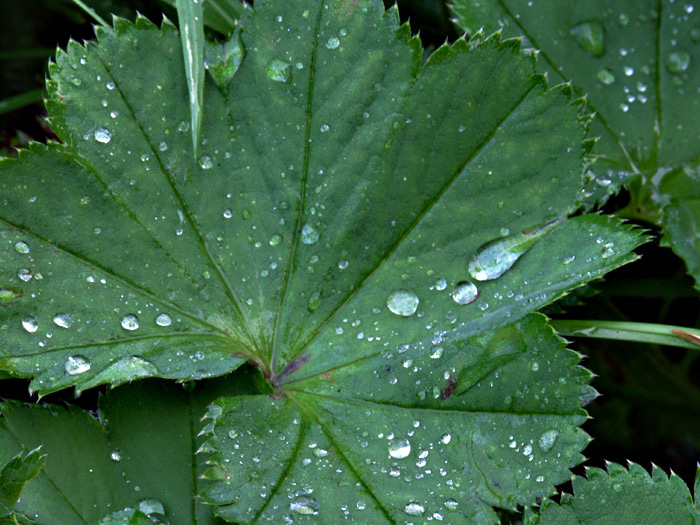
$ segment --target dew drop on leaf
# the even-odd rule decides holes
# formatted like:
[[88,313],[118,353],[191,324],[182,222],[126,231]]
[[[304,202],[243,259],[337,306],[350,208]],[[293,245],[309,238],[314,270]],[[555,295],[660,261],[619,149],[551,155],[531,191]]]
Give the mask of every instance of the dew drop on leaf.
[[77,375],[86,372],[91,369],[91,364],[89,360],[86,356],[82,355],[69,356],[64,366],[65,372],[69,375]]
[[451,435],[449,434],[445,434],[443,435],[442,436],[440,440],[442,444],[449,444],[451,440]]
[[472,283],[468,281],[461,281],[455,285],[452,295],[454,301],[461,305],[469,304],[475,301],[479,295],[477,287]]
[[339,47],[340,43],[339,39],[336,37],[330,37],[325,44],[328,49],[335,49]]
[[443,278],[441,278],[437,280],[435,284],[435,288],[440,291],[444,290],[445,289],[447,285],[447,281]]
[[687,70],[690,64],[691,57],[688,52],[684,51],[673,51],[666,57],[665,64],[668,71],[673,74],[678,74],[683,72]]
[[456,500],[452,499],[447,499],[444,503],[444,505],[447,509],[449,511],[456,511],[458,507],[458,503]]
[[210,169],[213,167],[213,162],[210,156],[206,155],[204,155],[200,157],[199,162],[200,167],[205,170]]
[[394,439],[389,442],[388,446],[388,450],[389,454],[392,458],[399,459],[405,458],[410,454],[411,450],[411,446],[409,441],[405,439]]
[[267,76],[274,81],[285,82],[289,80],[291,73],[291,64],[275,59],[269,65],[267,69]]
[[417,310],[420,301],[414,292],[403,289],[399,289],[390,293],[387,299],[387,308],[393,313],[400,316],[407,317],[413,316]]
[[301,241],[303,244],[310,245],[314,244],[318,241],[320,236],[317,230],[311,225],[311,224],[307,223],[302,226],[301,233]]
[[72,320],[69,314],[65,313],[60,313],[55,315],[53,319],[54,324],[62,328],[69,328],[72,324]]
[[21,254],[26,254],[30,252],[30,249],[27,243],[23,241],[18,241],[14,246],[16,252],[20,253]]
[[99,128],[94,131],[94,137],[97,142],[104,143],[109,143],[111,139],[112,135],[107,129],[103,128]]
[[282,235],[276,234],[270,238],[269,243],[272,246],[276,246],[280,244],[283,239]]
[[430,354],[430,358],[435,359],[437,359],[441,357],[443,353],[443,347],[439,346],[437,346],[432,349]]
[[311,312],[315,311],[318,307],[320,303],[321,295],[320,291],[315,291],[317,292],[312,293],[310,297],[309,296],[308,306],[308,310]]
[[173,323],[171,319],[167,314],[163,313],[159,315],[158,315],[155,322],[158,326],[165,327],[169,326]]
[[122,328],[129,331],[133,331],[139,328],[139,320],[137,316],[132,314],[128,314],[122,318],[121,323]]
[[31,280],[33,276],[31,270],[25,268],[19,270],[17,276],[18,274],[19,279],[23,281],[23,282],[27,282]]
[[412,502],[405,506],[403,510],[407,514],[411,516],[422,516],[425,511],[424,507],[418,503]]
[[119,449],[115,449],[110,453],[110,457],[112,461],[116,462],[120,462],[122,458],[121,452]]
[[293,502],[291,502],[289,507],[291,512],[301,515],[310,515],[317,514],[319,509],[319,503],[314,499],[306,496],[297,497]]
[[570,33],[579,45],[585,50],[597,57],[601,56],[605,53],[604,34],[604,28],[600,22],[594,20],[590,20],[579,23],[570,30]]
[[159,514],[164,515],[165,513],[164,505],[158,500],[153,498],[146,498],[139,501],[138,505],[138,509],[142,512],[147,515],[155,514]]
[[556,430],[549,430],[541,435],[538,442],[539,446],[542,450],[546,452],[550,451],[559,436],[559,432]]
[[38,323],[36,318],[32,316],[29,316],[22,319],[21,323],[23,327],[27,332],[32,333],[36,332],[38,329]]

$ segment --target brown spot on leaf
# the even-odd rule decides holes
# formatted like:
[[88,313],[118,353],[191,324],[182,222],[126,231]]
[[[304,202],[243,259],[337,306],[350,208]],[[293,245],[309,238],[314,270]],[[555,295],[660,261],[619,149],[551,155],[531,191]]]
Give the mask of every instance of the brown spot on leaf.
[[457,384],[456,380],[451,377],[448,381],[447,386],[441,390],[440,395],[440,399],[442,400],[446,399],[452,395],[456,388]]

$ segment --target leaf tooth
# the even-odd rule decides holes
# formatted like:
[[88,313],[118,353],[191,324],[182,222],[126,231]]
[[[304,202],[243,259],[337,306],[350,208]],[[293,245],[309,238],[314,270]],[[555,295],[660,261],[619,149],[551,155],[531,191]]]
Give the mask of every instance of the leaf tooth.
[[161,23],[161,32],[164,34],[168,32],[173,32],[171,31],[177,32],[177,28],[175,24],[164,14]]
[[116,34],[124,34],[132,30],[133,24],[128,20],[119,16],[113,15],[112,20],[113,27]]
[[134,23],[136,29],[145,30],[156,30],[159,28],[152,21],[138,11],[136,13],[135,25]]

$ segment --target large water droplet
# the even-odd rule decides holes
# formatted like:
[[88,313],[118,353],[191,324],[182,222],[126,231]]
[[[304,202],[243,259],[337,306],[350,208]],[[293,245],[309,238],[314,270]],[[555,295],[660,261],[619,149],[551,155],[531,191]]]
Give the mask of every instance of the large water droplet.
[[158,326],[165,327],[169,326],[173,323],[171,319],[167,314],[163,313],[159,315],[158,315],[155,322]]
[[411,450],[411,446],[409,441],[405,439],[394,439],[389,442],[388,446],[388,450],[389,454],[392,458],[399,459],[405,458],[410,454]]
[[579,23],[570,30],[570,33],[582,48],[597,57],[603,56],[605,52],[604,37],[604,28],[600,22],[594,20],[590,20]]
[[319,503],[315,499],[305,496],[300,496],[290,503],[290,511],[300,515],[310,515],[317,514],[319,509]]
[[23,281],[23,282],[27,282],[31,280],[33,277],[31,270],[25,268],[19,270],[17,276],[18,274],[19,279]]
[[602,68],[597,72],[597,77],[600,82],[605,85],[612,85],[615,81],[615,76],[610,68]]
[[448,499],[444,502],[444,506],[450,511],[456,511],[459,505],[457,501],[453,499]]
[[65,313],[60,313],[53,317],[53,323],[62,328],[69,328],[72,324],[72,320],[69,314]]
[[199,164],[202,169],[211,169],[213,166],[213,162],[210,156],[206,155],[202,155],[199,160]]
[[317,292],[312,293],[310,297],[309,296],[308,307],[309,311],[312,312],[316,310],[320,303],[321,295],[320,291],[315,291]]
[[403,289],[399,289],[390,293],[387,299],[387,308],[393,313],[400,316],[409,317],[414,315],[419,305],[419,300],[415,293],[411,291]]
[[339,47],[340,43],[339,39],[336,37],[329,37],[325,45],[329,49],[335,49]]
[[473,278],[480,281],[490,280],[498,278],[511,268],[515,262],[533,246],[539,237],[561,219],[557,219],[530,233],[516,234],[491,241],[485,244],[474,253],[468,265],[468,271]]
[[689,53],[682,51],[673,51],[666,57],[665,64],[668,71],[674,74],[679,74],[688,69],[691,59]]
[[124,329],[129,331],[133,331],[139,328],[139,320],[137,316],[132,314],[127,314],[129,315],[124,316],[121,321],[121,325]]
[[409,515],[414,516],[422,516],[425,511],[424,507],[420,504],[415,502],[411,502],[404,507],[404,512]]
[[538,442],[540,447],[543,451],[548,452],[552,448],[556,441],[559,436],[559,432],[556,430],[549,430],[542,434]]
[[99,128],[94,131],[94,136],[95,140],[101,143],[109,143],[112,136],[110,131],[104,128]]
[[86,356],[82,355],[69,356],[64,366],[65,372],[69,375],[77,375],[86,372],[91,369],[91,364],[89,360]]
[[469,304],[475,301],[478,297],[478,289],[474,284],[468,281],[463,281],[456,284],[452,294],[454,301],[461,305]]
[[32,333],[36,332],[38,329],[38,323],[36,318],[32,316],[29,316],[22,319],[21,323],[23,327],[27,332]]
[[16,252],[20,253],[21,254],[28,254],[30,251],[29,245],[26,242],[22,241],[18,241],[14,246]]
[[316,243],[319,239],[319,233],[311,224],[307,223],[302,226],[301,233],[301,242],[304,244],[311,245]]
[[158,500],[153,498],[146,498],[139,501],[138,505],[138,509],[142,512],[147,515],[155,514],[159,514],[164,515],[165,513],[164,505]]
[[291,73],[291,64],[275,59],[269,65],[267,71],[267,76],[274,81],[285,82],[289,80]]

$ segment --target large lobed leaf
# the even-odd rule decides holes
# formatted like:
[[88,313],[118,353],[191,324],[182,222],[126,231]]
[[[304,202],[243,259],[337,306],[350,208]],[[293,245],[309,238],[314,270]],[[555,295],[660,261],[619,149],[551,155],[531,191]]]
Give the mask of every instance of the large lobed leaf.
[[545,0],[534,3],[517,0],[451,0],[455,21],[465,30],[472,33],[483,26],[489,31],[501,28],[505,37],[525,35],[528,44],[541,50],[540,70],[551,74],[553,78],[573,82],[577,94],[586,94],[588,107],[597,113],[591,131],[600,138],[592,151],[598,160],[593,166],[596,176],[587,189],[590,203],[603,200],[631,176],[640,175],[643,184],[632,186],[633,202],[629,205],[631,215],[642,215],[648,220],[657,219],[656,208],[661,207],[665,242],[685,260],[690,274],[700,283],[700,248],[696,233],[700,224],[700,212],[696,203],[699,190],[697,163],[700,156],[700,126],[696,117],[700,109],[700,66],[700,13],[691,3],[648,0],[603,1]]
[[[187,87],[179,36],[168,23],[160,31],[141,17],[134,26],[117,18],[114,30],[98,28],[98,43],[70,44],[51,68],[49,111],[62,145],[39,146],[2,165],[0,213],[2,368],[33,379],[31,387],[44,393],[75,385],[78,389],[150,376],[184,380],[224,374],[250,360],[268,380],[266,395],[222,399],[209,411],[214,483],[205,494],[223,517],[246,522],[323,513],[334,518],[352,507],[376,523],[457,510],[454,520],[495,521],[491,506],[531,504],[567,478],[588,438],[576,428],[585,417],[580,407],[593,396],[588,376],[541,318],[524,316],[574,288],[634,258],[639,234],[599,214],[563,219],[578,206],[584,126],[567,85],[548,90],[518,40],[478,39],[440,48],[422,66],[420,44],[379,1],[258,1],[240,37],[247,54],[229,85],[206,84],[200,156],[193,162]],[[478,252],[503,275],[473,285],[468,261]],[[308,447],[318,450],[313,468],[303,469]]]

